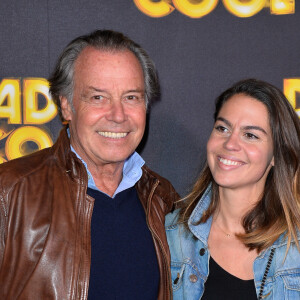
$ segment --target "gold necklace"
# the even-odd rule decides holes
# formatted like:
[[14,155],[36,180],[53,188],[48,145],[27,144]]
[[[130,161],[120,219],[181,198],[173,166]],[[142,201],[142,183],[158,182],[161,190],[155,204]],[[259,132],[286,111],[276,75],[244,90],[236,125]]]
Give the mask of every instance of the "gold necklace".
[[227,238],[231,238],[234,234],[235,233],[229,233],[224,231],[216,221],[214,222],[217,227],[224,233]]

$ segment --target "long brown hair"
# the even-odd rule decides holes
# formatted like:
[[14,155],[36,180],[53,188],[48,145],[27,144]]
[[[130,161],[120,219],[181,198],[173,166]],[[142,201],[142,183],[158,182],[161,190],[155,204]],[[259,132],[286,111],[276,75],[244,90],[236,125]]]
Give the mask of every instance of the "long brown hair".
[[[290,245],[291,241],[295,241],[299,250],[299,245],[297,237],[297,231],[300,230],[300,173],[300,121],[296,113],[282,92],[274,86],[268,83],[254,79],[247,79],[237,83],[217,97],[214,118],[215,121],[224,103],[235,94],[243,94],[251,97],[263,103],[266,107],[268,111],[271,130],[274,148],[274,157],[275,165],[271,169],[267,177],[263,194],[255,207],[248,212],[243,218],[243,226],[245,230],[245,234],[240,234],[236,236],[250,249],[256,249],[260,251],[272,245],[278,238],[281,234],[285,233],[288,239],[288,249]],[[217,183],[214,180],[210,170],[206,163],[191,191],[179,204],[181,208],[179,215],[179,221],[186,224],[193,210],[206,189],[211,185],[211,203],[200,219],[197,224],[204,223],[215,212],[218,207],[219,201],[219,191]]]

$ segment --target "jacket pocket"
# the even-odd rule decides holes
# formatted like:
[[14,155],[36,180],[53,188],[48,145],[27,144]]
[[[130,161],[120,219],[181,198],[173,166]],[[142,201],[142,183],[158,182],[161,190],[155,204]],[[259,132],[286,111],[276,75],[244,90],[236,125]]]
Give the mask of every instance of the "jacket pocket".
[[171,262],[171,270],[172,284],[173,292],[177,291],[181,286],[182,284],[183,279],[182,279],[186,264],[185,263],[181,263]]
[[291,274],[287,275],[281,275],[281,277],[284,283],[285,288],[284,291],[284,298],[282,299],[295,300],[299,300],[300,298],[300,274]]
[[284,282],[287,289],[296,290],[300,292],[300,274],[296,274],[294,275],[290,275],[282,276]]
[[188,258],[182,262],[171,262],[171,273],[172,279],[173,299],[176,300],[199,300],[203,292],[204,281],[203,276],[201,276],[196,266]]

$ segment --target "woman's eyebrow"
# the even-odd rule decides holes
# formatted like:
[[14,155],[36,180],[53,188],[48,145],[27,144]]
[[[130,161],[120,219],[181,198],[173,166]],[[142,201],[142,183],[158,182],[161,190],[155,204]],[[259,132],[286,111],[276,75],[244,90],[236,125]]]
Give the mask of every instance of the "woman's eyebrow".
[[[256,130],[260,131],[266,135],[267,135],[267,133],[262,127],[254,125],[246,125],[248,126],[243,126],[242,129],[245,130]],[[223,122],[230,127],[232,127],[232,126],[231,122],[226,119],[222,117],[218,117],[217,120],[217,121],[221,121]]]
[[266,135],[267,135],[267,133],[263,128],[259,126],[249,125],[250,126],[246,126],[242,127],[242,129],[247,130],[256,130],[260,131]]
[[231,122],[226,119],[222,117],[217,117],[216,121],[221,121],[228,125],[229,127],[233,127],[232,126]]

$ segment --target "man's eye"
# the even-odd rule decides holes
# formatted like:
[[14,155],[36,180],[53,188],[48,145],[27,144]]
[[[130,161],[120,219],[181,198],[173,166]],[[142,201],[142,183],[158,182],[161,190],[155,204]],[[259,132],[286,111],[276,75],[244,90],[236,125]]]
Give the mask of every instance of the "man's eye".
[[130,95],[125,97],[127,98],[125,99],[130,100],[138,100],[138,97],[134,95]]
[[103,98],[104,97],[100,95],[96,95],[91,98],[97,100],[102,100]]

